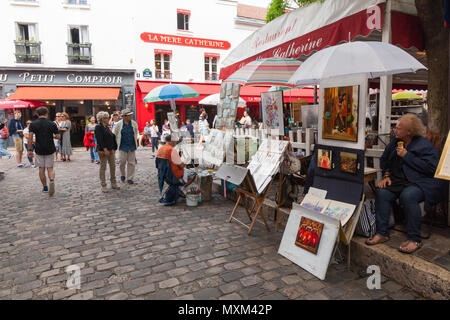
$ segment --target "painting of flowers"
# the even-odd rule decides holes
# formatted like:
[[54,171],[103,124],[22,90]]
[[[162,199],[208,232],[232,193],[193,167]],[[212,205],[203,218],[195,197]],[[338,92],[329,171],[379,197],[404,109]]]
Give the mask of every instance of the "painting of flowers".
[[263,119],[264,124],[265,128],[276,129],[280,129],[280,133],[284,131],[283,113],[283,95],[282,91],[275,91],[271,92],[261,92],[261,99]]

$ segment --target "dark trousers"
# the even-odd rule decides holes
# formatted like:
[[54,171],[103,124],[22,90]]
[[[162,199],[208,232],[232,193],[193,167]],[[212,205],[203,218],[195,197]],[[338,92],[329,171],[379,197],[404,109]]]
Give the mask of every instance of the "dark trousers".
[[388,238],[389,234],[389,219],[391,212],[392,202],[398,198],[399,198],[401,207],[407,220],[407,230],[408,240],[416,242],[421,242],[421,219],[422,213],[419,204],[420,202],[424,201],[424,195],[421,189],[413,184],[403,189],[399,195],[386,189],[377,188],[375,201],[376,213],[376,225],[377,233]]
[[152,152],[155,152],[155,150],[158,150],[158,137],[151,137]]

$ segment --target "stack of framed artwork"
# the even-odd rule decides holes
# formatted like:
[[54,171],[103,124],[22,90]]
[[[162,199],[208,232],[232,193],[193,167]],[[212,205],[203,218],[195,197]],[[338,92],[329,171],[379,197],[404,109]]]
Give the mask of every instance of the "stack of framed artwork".
[[294,205],[288,220],[278,252],[322,280],[325,279],[327,269],[334,251],[337,246],[336,242],[340,240],[349,245],[363,204],[364,170],[364,140],[365,112],[367,101],[367,76],[358,75],[320,81],[320,100],[318,116],[318,142],[315,146],[314,180],[312,187],[301,203]]
[[178,120],[174,112],[171,112],[167,113],[168,120],[170,125],[170,129],[172,138],[178,141],[180,139],[181,135],[178,125]]
[[219,103],[217,106],[217,117],[215,125],[216,129],[234,129],[239,98],[241,85],[236,83],[222,83],[221,85],[220,98]]

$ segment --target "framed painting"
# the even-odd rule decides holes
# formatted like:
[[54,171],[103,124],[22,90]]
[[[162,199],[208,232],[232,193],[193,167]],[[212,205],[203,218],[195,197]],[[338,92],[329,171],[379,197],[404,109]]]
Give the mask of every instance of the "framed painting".
[[233,98],[239,98],[240,93],[240,89],[241,85],[236,83],[233,84],[232,94]]
[[359,93],[359,85],[354,86],[332,87],[324,88],[324,105],[322,119],[322,137],[325,139],[333,139],[337,140],[357,142],[358,137]]
[[317,160],[318,161],[317,166],[320,168],[331,170],[332,168],[332,151],[327,149],[318,149]]
[[283,95],[282,91],[275,91],[271,92],[261,92],[261,98],[262,112],[264,127],[272,129],[279,129],[281,134],[284,130],[283,107]]
[[231,97],[232,95],[233,83],[226,83],[226,95],[227,97]]
[[220,99],[224,99],[226,95],[226,88],[227,84],[226,83],[222,83],[221,86],[220,95]]
[[357,153],[340,152],[340,167],[341,171],[347,172],[349,173],[356,174],[357,172]]
[[300,224],[298,229],[297,236],[295,242],[296,245],[313,253],[317,254],[318,249],[324,225],[324,224],[313,220],[306,217],[301,217]]

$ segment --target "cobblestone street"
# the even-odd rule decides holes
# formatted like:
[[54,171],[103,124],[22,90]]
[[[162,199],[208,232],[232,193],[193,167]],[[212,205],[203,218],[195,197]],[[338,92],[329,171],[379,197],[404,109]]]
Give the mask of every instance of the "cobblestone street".
[[[136,185],[120,184],[121,190],[112,190],[105,194],[101,192],[98,176],[98,165],[90,163],[89,152],[75,148],[72,162],[56,162],[56,193],[52,198],[42,192],[37,168],[17,168],[14,160],[0,159],[0,171],[5,171],[5,179],[0,182],[2,187],[0,223],[0,299],[274,299],[421,299],[418,294],[384,277],[381,290],[367,290],[366,279],[346,269],[345,264],[332,264],[328,270],[326,281],[321,281],[277,253],[283,232],[275,233],[271,222],[272,232],[257,223],[250,237],[240,224],[227,222],[234,203],[214,193],[213,200],[194,208],[187,207],[183,200],[175,207],[165,207],[158,203],[159,195],[155,168],[149,149],[137,151]],[[68,275],[64,268],[75,263],[81,268],[81,289],[66,289]]]

